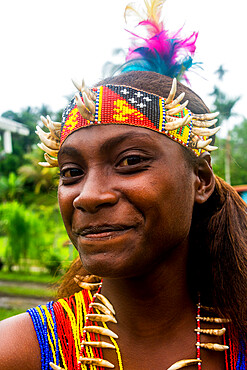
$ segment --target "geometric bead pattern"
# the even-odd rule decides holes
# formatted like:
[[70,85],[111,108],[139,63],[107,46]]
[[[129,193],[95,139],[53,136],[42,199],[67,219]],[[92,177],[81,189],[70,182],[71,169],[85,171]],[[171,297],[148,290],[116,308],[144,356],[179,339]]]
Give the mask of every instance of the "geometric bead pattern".
[[[122,124],[147,128],[160,133],[164,134],[175,141],[186,147],[190,147],[198,157],[203,150],[193,148],[193,144],[191,141],[191,131],[193,127],[193,120],[191,119],[186,125],[181,128],[170,131],[166,129],[166,114],[167,110],[165,106],[166,99],[154,94],[153,94],[126,86],[110,85],[106,85],[91,89],[96,95],[96,99],[95,103],[96,107],[94,121],[90,121],[82,117],[77,107],[74,97],[65,110],[62,117],[61,136],[60,146],[68,135],[77,130],[83,127],[100,124]],[[185,108],[180,112],[172,116],[175,118],[182,118],[188,114],[192,115],[189,109]],[[83,99],[80,92],[81,99]],[[207,139],[202,137],[203,140]]]

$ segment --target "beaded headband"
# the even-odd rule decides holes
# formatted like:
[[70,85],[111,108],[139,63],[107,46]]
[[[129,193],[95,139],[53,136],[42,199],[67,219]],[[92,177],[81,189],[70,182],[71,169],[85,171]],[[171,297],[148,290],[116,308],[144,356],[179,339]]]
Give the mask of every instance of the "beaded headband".
[[58,166],[57,157],[59,149],[67,137],[72,133],[81,128],[96,125],[121,124],[141,127],[155,131],[164,135],[193,151],[196,156],[199,156],[202,152],[214,150],[218,148],[210,145],[211,141],[210,136],[214,135],[220,128],[218,127],[210,129],[217,121],[216,117],[219,113],[194,114],[187,108],[188,100],[184,103],[180,104],[186,93],[182,93],[175,99],[177,81],[174,78],[170,93],[166,99],[156,95],[127,86],[111,85],[100,86],[90,90],[85,88],[84,84],[80,85],[74,83],[79,91],[64,111],[62,119],[62,123],[53,122],[48,115],[47,118],[41,117],[42,122],[49,129],[49,133],[44,132],[38,125],[36,131],[42,143],[37,145],[46,152],[44,155],[46,162],[40,162],[40,165],[46,167],[54,167]]

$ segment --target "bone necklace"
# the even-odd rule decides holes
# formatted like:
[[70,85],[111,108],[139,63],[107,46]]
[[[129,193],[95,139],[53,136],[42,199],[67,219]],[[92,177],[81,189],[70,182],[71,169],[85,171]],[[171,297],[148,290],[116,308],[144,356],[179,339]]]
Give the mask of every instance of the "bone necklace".
[[[117,323],[114,308],[107,298],[100,294],[102,283],[90,283],[82,281],[77,276],[75,280],[80,287],[89,291],[97,291],[92,298],[87,315],[83,331],[83,337],[81,343],[80,353],[77,364],[77,370],[80,370],[88,365],[107,368],[114,368],[114,365],[110,362],[102,358],[102,348],[115,349],[118,360],[119,370],[123,370],[123,366],[120,351],[116,341],[118,337],[116,333],[108,329],[107,322]],[[229,323],[230,320],[211,316],[207,317],[201,316],[201,311],[207,311],[210,315],[213,311],[212,307],[201,306],[200,301],[197,305],[197,314],[196,319],[197,325],[195,330],[196,334],[196,359],[183,359],[178,361],[169,367],[167,370],[175,370],[194,365],[198,365],[198,370],[202,370],[202,363],[200,354],[201,348],[204,349],[216,351],[226,351],[229,347],[225,345],[214,343],[201,343],[201,333],[211,336],[223,336],[227,329],[223,327],[220,329],[201,329],[201,322],[206,322],[218,324],[222,324]],[[94,353],[95,348],[99,350],[101,358],[97,357],[89,357],[87,349],[88,347],[92,348]],[[100,335],[110,337],[111,343],[97,339]],[[64,370],[63,368],[51,362],[50,365],[53,370]],[[92,322],[99,322],[103,325],[93,325]],[[90,340],[86,340],[89,335]]]

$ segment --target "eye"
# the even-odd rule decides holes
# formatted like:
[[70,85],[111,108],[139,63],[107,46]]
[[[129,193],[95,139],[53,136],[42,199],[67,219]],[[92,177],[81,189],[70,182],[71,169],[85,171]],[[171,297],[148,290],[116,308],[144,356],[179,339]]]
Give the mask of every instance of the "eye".
[[143,159],[140,155],[131,155],[125,158],[121,161],[119,163],[119,167],[133,166],[139,164],[144,161],[144,157]]
[[69,179],[67,180],[78,177],[83,175],[84,173],[81,169],[73,168],[66,168],[68,169],[61,170],[60,173],[60,177],[65,180],[65,179]]

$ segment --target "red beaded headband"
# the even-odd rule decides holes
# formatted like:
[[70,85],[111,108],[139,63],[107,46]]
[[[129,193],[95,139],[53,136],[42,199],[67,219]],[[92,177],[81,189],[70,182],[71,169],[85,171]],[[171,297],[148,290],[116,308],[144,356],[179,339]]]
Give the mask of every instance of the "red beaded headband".
[[153,130],[169,137],[169,138],[190,149],[198,156],[204,151],[211,151],[218,148],[210,145],[212,139],[208,139],[219,130],[219,127],[211,129],[209,127],[215,124],[218,113],[198,114],[193,114],[190,110],[186,108],[188,101],[182,104],[180,104],[184,97],[184,93],[181,94],[174,100],[176,92],[176,79],[174,79],[169,96],[165,99],[157,95],[146,92],[126,86],[111,85],[101,86],[89,90],[82,86],[75,84],[79,91],[66,108],[63,114],[62,123],[54,123],[48,118],[41,117],[43,123],[49,129],[50,133],[46,133],[37,125],[37,132],[42,142],[39,147],[46,152],[45,155],[46,162],[39,163],[43,166],[48,167],[58,166],[57,155],[60,147],[68,135],[81,128],[93,125],[112,124],[121,124],[141,127]]

